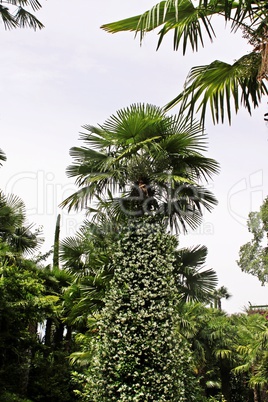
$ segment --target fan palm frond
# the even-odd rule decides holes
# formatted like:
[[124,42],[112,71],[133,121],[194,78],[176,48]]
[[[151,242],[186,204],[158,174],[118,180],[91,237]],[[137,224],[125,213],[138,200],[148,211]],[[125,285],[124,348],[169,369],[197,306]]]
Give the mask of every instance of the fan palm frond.
[[22,28],[31,28],[35,30],[44,28],[44,25],[31,13],[20,7],[19,7],[15,15],[14,16],[14,20],[17,24],[19,26]]
[[161,26],[157,48],[160,46],[164,37],[169,31],[174,30],[173,42],[174,48],[177,50],[182,39],[183,43],[183,50],[185,54],[185,50],[189,44],[193,50],[198,50],[198,45],[204,43],[203,36],[203,31],[205,31],[211,41],[215,34],[209,18],[215,11],[215,7],[219,12],[224,10],[224,5],[209,7],[205,7],[204,3],[200,2],[197,8],[191,0],[166,0],[157,4],[141,15],[108,24],[105,24],[100,27],[110,33],[114,33],[122,31],[135,31],[140,37],[141,42],[144,38],[145,34]]
[[180,112],[188,110],[188,117],[193,118],[194,113],[200,111],[201,115],[201,124],[204,124],[208,104],[210,106],[212,117],[214,123],[223,122],[226,114],[229,122],[231,121],[231,111],[233,106],[236,114],[239,109],[241,104],[251,113],[251,107],[257,107],[259,104],[263,95],[268,93],[268,89],[263,81],[258,82],[258,73],[261,62],[261,55],[254,52],[244,56],[232,65],[219,61],[215,61],[209,65],[192,68],[186,81],[184,91],[166,105],[166,111],[180,102]]
[[185,248],[177,251],[175,255],[176,257],[175,271],[174,272],[178,290],[183,301],[192,301],[207,302],[212,300],[211,293],[216,287],[218,281],[216,272],[212,269],[204,269],[203,266],[205,262],[207,254],[207,248],[204,246],[197,246],[192,248]]

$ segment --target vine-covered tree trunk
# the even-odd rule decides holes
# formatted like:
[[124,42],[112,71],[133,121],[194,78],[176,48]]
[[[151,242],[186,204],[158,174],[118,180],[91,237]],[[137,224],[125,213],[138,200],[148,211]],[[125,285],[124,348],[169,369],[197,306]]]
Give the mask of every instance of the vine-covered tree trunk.
[[182,346],[174,333],[174,323],[176,299],[176,290],[173,275],[173,252],[176,243],[174,237],[166,234],[163,226],[150,220],[146,220],[133,222],[123,235],[113,259],[115,271],[102,316],[100,328],[100,348],[94,381],[97,386],[93,392],[95,401],[104,402],[120,401],[143,402],[149,401],[158,402],[172,401],[176,402],[185,401],[184,379],[179,365],[188,357],[183,356]]

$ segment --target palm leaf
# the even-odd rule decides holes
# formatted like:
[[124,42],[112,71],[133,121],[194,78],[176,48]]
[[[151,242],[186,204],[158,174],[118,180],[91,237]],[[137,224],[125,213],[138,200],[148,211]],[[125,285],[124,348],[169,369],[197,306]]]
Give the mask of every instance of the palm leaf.
[[35,11],[36,11],[42,7],[38,0],[5,0],[6,5],[7,4],[10,4],[16,6],[26,7],[29,6]]
[[14,16],[14,19],[18,25],[19,26],[23,28],[28,27],[33,29],[36,30],[37,28],[40,29],[44,28],[44,25],[31,13],[20,7],[19,7],[17,11]]
[[[146,33],[161,27],[159,34],[159,38],[157,48],[160,46],[166,34],[173,30],[173,42],[174,50],[178,50],[179,46],[182,41],[183,54],[190,45],[193,51],[198,51],[199,45],[204,45],[204,32],[212,42],[215,32],[211,23],[211,18],[215,15],[222,15],[226,21],[232,20],[232,29],[235,30],[244,25],[244,20],[256,15],[256,5],[253,6],[251,1],[240,0],[236,1],[221,2],[213,0],[209,1],[205,0],[201,0],[197,5],[193,2],[189,0],[166,0],[159,3],[140,15],[110,23],[102,25],[101,28],[110,33],[115,33],[125,31],[133,31],[140,36],[140,41],[143,41]],[[235,15],[232,14],[232,10],[235,10]],[[261,7],[259,4],[259,11]]]
[[0,231],[12,232],[18,227],[22,226],[26,218],[26,210],[24,202],[17,196],[11,195],[5,196],[0,190]]
[[212,269],[203,269],[207,254],[207,248],[204,246],[198,246],[191,248],[185,248],[177,251],[175,256],[176,258],[175,269],[174,273],[178,290],[180,293],[183,301],[192,301],[207,302],[212,300],[211,293],[215,288],[218,281],[216,272]]
[[[215,34],[213,28],[208,17],[215,12],[215,8],[204,7],[201,3],[199,7],[195,7],[192,1],[188,0],[167,0],[159,3],[152,8],[141,15],[108,24],[105,24],[100,27],[110,33],[114,33],[122,31],[134,31],[140,35],[140,42],[144,39],[145,33],[153,30],[159,27],[163,26],[159,33],[158,47],[161,45],[163,38],[170,30],[174,30],[174,37],[173,42],[176,51],[182,39],[183,41],[183,51],[185,52],[188,45],[191,45],[193,50],[197,50],[199,42],[203,47],[203,39],[202,26],[211,41]],[[217,10],[222,10],[222,7],[217,7]]]
[[2,161],[6,161],[6,159],[7,159],[5,154],[2,150],[1,148],[0,150],[0,166],[2,166],[2,162],[1,164]]
[[160,46],[164,37],[173,30],[173,46],[176,51],[182,43],[183,54],[189,45],[196,52],[200,44],[204,45],[204,33],[206,33],[211,41],[215,35],[212,24],[212,16],[217,15],[223,16],[226,22],[231,21],[231,30],[235,31],[239,28],[244,29],[244,35],[254,47],[254,51],[250,54],[242,57],[232,65],[217,60],[206,66],[200,66],[192,68],[186,81],[184,90],[165,106],[165,111],[181,102],[180,112],[188,111],[187,117],[192,119],[195,112],[200,112],[202,125],[204,125],[206,110],[210,106],[213,122],[217,123],[226,119],[231,122],[231,110],[233,106],[236,114],[242,104],[250,114],[252,108],[258,106],[263,95],[268,93],[264,80],[267,76],[267,70],[265,56],[262,64],[262,51],[256,45],[263,50],[266,45],[267,10],[265,2],[253,2],[249,0],[228,1],[206,0],[201,0],[196,4],[189,0],[166,0],[159,3],[141,15],[101,26],[108,32],[113,33],[123,31],[135,31],[139,35],[142,42],[146,33],[160,27],[158,45]]
[[[166,105],[166,111],[180,102],[181,102],[180,111],[181,113],[188,109],[187,116],[193,118],[194,112],[201,111],[201,124],[204,124],[207,106],[210,105],[213,122],[219,123],[220,119],[223,123],[226,113],[229,123],[231,120],[231,110],[233,105],[236,114],[241,104],[251,113],[251,104],[254,108],[259,105],[262,95],[267,94],[268,90],[264,82],[257,80],[259,68],[261,63],[261,55],[254,52],[241,58],[232,65],[219,61],[215,61],[209,65],[196,67],[192,68],[186,81],[184,91]],[[231,105],[231,98],[233,101]]]
[[13,250],[19,253],[32,254],[38,250],[41,246],[44,241],[44,238],[40,236],[40,233],[32,230],[34,226],[33,224],[30,224],[26,226],[17,227],[14,232],[9,238],[9,243]]
[[202,246],[198,245],[191,248],[186,248],[180,249],[178,253],[176,254],[177,258],[177,262],[185,267],[201,267],[205,263],[207,256],[208,251],[206,246]]
[[99,127],[95,127],[90,125],[85,125],[81,127],[88,131],[88,133],[82,132],[80,134],[80,139],[84,141],[87,145],[89,145],[91,149],[95,148],[101,150],[106,149],[106,148],[111,146],[112,142],[111,133],[107,132]]
[[10,29],[15,28],[18,26],[18,22],[15,20],[13,15],[9,12],[8,8],[5,7],[0,4],[0,17],[1,17],[4,24],[5,29]]
[[229,349],[219,349],[215,351],[215,357],[219,359],[226,359],[230,360],[233,354],[233,352]]

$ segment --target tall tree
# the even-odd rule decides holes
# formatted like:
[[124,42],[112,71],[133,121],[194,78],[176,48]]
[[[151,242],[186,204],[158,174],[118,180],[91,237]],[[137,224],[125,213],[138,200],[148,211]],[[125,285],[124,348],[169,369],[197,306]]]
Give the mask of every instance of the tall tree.
[[28,8],[35,12],[39,10],[42,7],[38,0],[0,0],[0,17],[4,25],[5,29],[19,28],[23,28],[28,27],[34,29],[41,29],[45,26],[28,10]]
[[267,245],[268,223],[268,198],[266,198],[263,203],[261,207],[259,212],[250,212],[247,224],[249,232],[252,233],[253,237],[250,241],[240,247],[238,264],[242,271],[253,275],[257,277],[264,286],[268,281],[268,249]]
[[[187,225],[194,229],[202,220],[202,206],[209,211],[216,202],[214,196],[199,183],[204,179],[206,181],[218,172],[219,166],[215,160],[205,157],[202,152],[206,150],[205,137],[198,123],[191,123],[180,116],[169,116],[160,108],[152,105],[134,104],[127,108],[120,110],[103,124],[97,127],[87,125],[83,127],[87,131],[80,135],[86,146],[73,148],[69,151],[75,161],[67,170],[68,176],[76,178],[76,184],[81,188],[61,204],[70,208],[87,208],[87,212],[97,212],[98,217],[103,209],[106,215],[109,206],[109,213],[116,219],[127,219],[148,214],[152,214],[166,217],[170,227],[178,230],[187,230]],[[88,206],[87,202],[96,199],[100,202],[96,209]]]
[[228,291],[228,290],[225,286],[221,286],[221,287],[213,291],[212,296],[212,297],[214,300],[214,307],[220,310],[222,310],[222,304],[221,300],[224,299],[228,300],[231,296],[231,295]]
[[[90,240],[89,231],[79,239],[67,239],[62,248],[66,266],[77,271],[76,291],[80,299],[77,305],[85,318],[85,306],[96,305],[100,314],[100,325],[93,329],[101,334],[100,353],[92,362],[102,361],[96,371],[101,375],[93,378],[96,383],[95,401],[114,400],[129,398],[155,400],[166,393],[166,400],[183,400],[185,392],[183,381],[185,374],[181,371],[177,373],[175,366],[184,360],[182,355],[176,351],[172,320],[175,315],[174,306],[179,299],[175,281],[174,265],[168,263],[173,257],[172,253],[166,254],[165,247],[169,250],[171,239],[165,232],[167,227],[186,230],[187,226],[195,227],[201,220],[203,206],[209,210],[216,202],[212,194],[199,184],[202,179],[208,180],[218,169],[218,162],[202,155],[206,149],[203,132],[198,123],[191,124],[179,116],[167,116],[163,110],[155,106],[138,104],[119,111],[99,127],[85,126],[86,132],[81,136],[86,146],[71,148],[71,154],[76,160],[67,170],[68,175],[75,178],[80,189],[63,202],[64,206],[77,209],[84,207],[88,213],[96,213],[97,221],[106,235],[112,233],[119,236],[106,251],[107,261]],[[139,349],[137,342],[144,325],[144,335],[151,328],[147,335],[148,354],[145,349],[139,361],[131,352]],[[122,306],[122,315],[133,315],[128,324],[117,320],[115,312]],[[96,293],[98,281],[108,274],[111,280]],[[120,355],[125,347],[122,359],[110,358],[110,354],[117,350]],[[126,335],[117,349],[117,332]],[[155,341],[151,336],[158,327]],[[170,345],[167,341],[167,330],[170,334]],[[101,297],[99,307],[95,296]],[[129,337],[133,328],[133,343]],[[133,379],[135,387],[128,385]],[[160,314],[167,314],[163,321]],[[163,255],[169,255],[164,263]],[[94,298],[90,301],[89,291]],[[157,377],[162,380],[156,385]],[[153,255],[155,263],[150,263]],[[87,242],[86,248],[80,247]],[[111,221],[113,230],[109,230]]]
[[40,229],[34,229],[34,225],[27,223],[26,216],[26,210],[24,202],[17,196],[13,195],[6,195],[0,191],[0,239],[4,242],[8,243],[13,252],[18,254],[25,253],[31,254],[35,252],[43,242]]
[[142,218],[137,222],[133,222],[125,229],[113,255],[114,274],[100,321],[100,339],[99,352],[95,360],[95,375],[92,379],[92,400],[101,402],[117,400],[124,401],[173,401],[179,402],[196,400],[197,384],[186,387],[185,383],[189,382],[189,377],[182,370],[183,363],[187,360],[189,368],[189,358],[186,354],[174,330],[176,320],[175,309],[177,302],[175,282],[173,278],[173,255],[176,244],[175,238],[165,233],[165,226],[158,224],[154,219]]
[[195,111],[201,111],[201,122],[204,124],[207,107],[210,107],[214,123],[222,122],[227,118],[231,123],[231,115],[232,107],[236,113],[242,104],[250,114],[251,109],[258,106],[262,97],[268,93],[266,83],[268,75],[268,63],[267,20],[268,16],[267,5],[264,1],[239,0],[235,1],[200,0],[196,2],[189,0],[164,0],[157,4],[153,8],[138,16],[103,25],[102,28],[111,33],[123,31],[134,31],[140,35],[140,41],[144,39],[145,33],[160,28],[157,48],[161,45],[165,35],[173,31],[174,51],[182,46],[184,55],[188,47],[197,52],[200,45],[204,46],[204,33],[212,41],[215,36],[213,25],[213,17],[220,16],[230,29],[235,32],[239,29],[242,29],[244,36],[252,47],[252,51],[238,59],[231,65],[222,61],[216,60],[209,64],[192,68],[185,82],[183,91],[166,105],[167,110],[180,102],[180,112],[188,110],[188,116],[193,117]]

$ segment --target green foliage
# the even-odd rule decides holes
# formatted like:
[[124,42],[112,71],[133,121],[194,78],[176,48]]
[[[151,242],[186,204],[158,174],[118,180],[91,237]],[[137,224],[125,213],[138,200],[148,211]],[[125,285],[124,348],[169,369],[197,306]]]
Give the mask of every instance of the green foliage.
[[[165,36],[172,32],[174,50],[182,49],[184,54],[189,47],[194,51],[198,51],[200,46],[204,46],[204,36],[212,41],[216,35],[213,27],[214,17],[221,17],[232,32],[242,29],[245,38],[253,48],[251,52],[238,59],[231,65],[222,61],[216,60],[208,65],[193,67],[190,71],[185,82],[183,91],[165,106],[166,111],[179,103],[181,113],[187,112],[187,117],[193,118],[199,111],[201,115],[201,123],[204,124],[207,108],[210,107],[211,112],[214,123],[222,122],[227,119],[231,123],[232,108],[236,114],[242,104],[250,114],[252,107],[258,107],[263,96],[267,95],[268,91],[265,81],[268,76],[267,53],[267,8],[265,2],[256,2],[244,0],[217,1],[213,0],[201,0],[197,2],[189,0],[164,0],[142,14],[134,17],[103,25],[103,29],[112,33],[123,31],[134,31],[140,35],[140,41],[144,39],[146,33],[159,28],[159,38],[157,48],[161,45]],[[218,24],[219,19],[215,19]]]
[[249,402],[251,394],[248,384],[249,378],[245,372],[241,375],[233,371],[237,365],[241,362],[237,349],[239,342],[239,332],[246,316],[228,316],[223,312],[217,309],[208,308],[200,303],[187,303],[179,306],[179,313],[178,332],[189,341],[192,352],[192,357],[196,373],[204,392],[207,397],[211,396],[211,400],[218,400],[218,393],[223,394],[225,399],[232,402]]
[[26,210],[24,202],[18,197],[14,195],[9,195],[7,196],[0,190],[0,239],[8,244],[11,251],[17,256],[23,254],[33,254],[39,247],[42,244],[43,240],[40,229],[33,230],[33,225],[26,222]]
[[218,282],[216,272],[212,269],[203,269],[207,254],[207,248],[203,246],[195,246],[197,247],[179,249],[175,251],[174,274],[179,296],[182,302],[197,301],[207,303],[213,298],[212,293],[215,289],[217,282]]
[[[33,401],[72,402],[78,400],[72,392],[71,368],[68,356],[71,351],[72,343],[71,330],[69,326],[64,323],[68,305],[67,300],[63,298],[63,292],[70,284],[73,279],[72,275],[56,266],[43,268],[25,257],[26,253],[31,254],[36,250],[40,239],[40,234],[39,230],[31,232],[32,225],[25,225],[25,206],[21,199],[13,195],[7,197],[0,191],[0,400],[4,402],[13,401],[21,402],[26,401],[26,395]],[[39,263],[44,257],[37,257]],[[57,249],[54,254],[56,262]]]
[[213,123],[223,122],[227,119],[231,124],[232,107],[237,114],[241,103],[247,110],[251,114],[252,105],[255,109],[260,103],[262,97],[268,93],[266,85],[263,81],[259,82],[257,78],[262,58],[260,54],[253,52],[242,57],[231,65],[227,63],[217,60],[208,65],[193,67],[189,73],[185,83],[185,90],[165,106],[168,109],[180,103],[180,111],[188,110],[187,117],[192,119],[196,112],[200,111],[200,115],[201,123],[204,123],[208,106],[211,110]]
[[113,275],[113,268],[110,262],[112,257],[114,244],[117,240],[119,235],[117,226],[107,219],[105,224],[100,225],[87,221],[84,222],[80,230],[72,237],[68,237],[61,242],[60,249],[60,257],[64,270],[72,276],[72,282],[64,294],[64,306],[68,310],[66,322],[74,326],[82,331],[86,330],[90,319],[92,320],[92,314],[96,315],[104,305],[104,296]]
[[219,309],[220,310],[222,309],[221,304],[221,299],[225,299],[227,300],[232,296],[228,291],[228,290],[225,286],[221,286],[220,288],[214,290],[212,294],[212,297],[214,301],[214,307]]
[[249,242],[245,244],[240,247],[238,264],[242,271],[254,275],[261,281],[262,285],[268,282],[268,250],[266,242],[267,242],[268,224],[268,198],[266,198],[263,203],[261,207],[260,212],[250,212],[248,220],[248,228],[249,232],[253,234],[253,239]]
[[[69,344],[62,336],[63,329],[62,322],[62,299],[60,298],[63,286],[69,284],[70,275],[58,269],[50,270],[38,268],[34,262],[27,260],[18,254],[14,255],[7,243],[0,242],[0,384],[0,393],[8,390],[15,395],[6,396],[0,395],[0,401],[22,401],[22,397],[27,395],[34,401],[68,402],[76,400],[71,391],[71,370],[68,358]],[[46,345],[41,345],[38,323],[48,322],[50,318],[53,322],[53,332],[51,348]]]
[[52,351],[48,354],[44,354],[41,349],[39,352],[35,353],[32,363],[32,367],[29,380],[28,395],[36,402],[73,402],[78,400],[72,390],[73,387],[71,377],[72,368],[68,359],[68,352],[63,350],[59,351]]
[[207,402],[227,402],[225,398],[224,399],[223,395],[219,394],[216,396],[212,396],[208,398],[207,397]]
[[175,319],[176,289],[173,273],[173,259],[172,254],[176,245],[175,238],[166,234],[163,225],[145,219],[131,224],[124,233],[112,260],[115,267],[114,275],[102,314],[99,330],[99,342],[98,352],[95,358],[95,373],[91,381],[95,384],[92,390],[92,401],[114,401],[185,401],[185,388],[186,374],[182,369],[182,365],[190,364],[190,354],[185,353],[182,342],[175,335],[174,329]]
[[251,388],[260,387],[260,389],[266,389],[268,384],[267,375],[267,365],[268,355],[267,351],[268,343],[268,323],[267,318],[257,313],[258,314],[252,314],[242,317],[239,322],[237,352],[240,358],[240,364],[235,367],[234,372],[240,374],[248,373],[249,378],[248,383]]
[[22,398],[19,396],[15,394],[7,392],[2,393],[4,394],[0,394],[1,400],[3,402],[33,402],[33,401],[27,398]]
[[2,389],[9,389],[20,394],[23,394],[27,385],[27,381],[29,366],[31,358],[31,349],[37,342],[36,332],[37,322],[43,320],[48,303],[43,295],[44,290],[44,286],[35,265],[31,262],[26,260],[21,260],[20,263],[10,265],[5,262],[0,262],[0,363],[0,384]]

